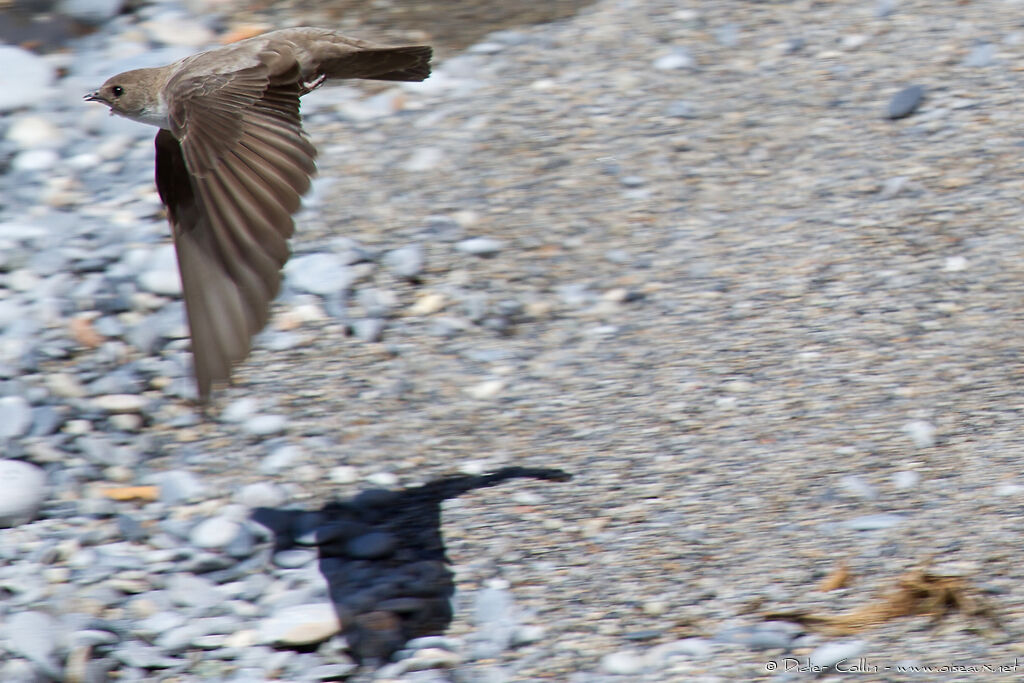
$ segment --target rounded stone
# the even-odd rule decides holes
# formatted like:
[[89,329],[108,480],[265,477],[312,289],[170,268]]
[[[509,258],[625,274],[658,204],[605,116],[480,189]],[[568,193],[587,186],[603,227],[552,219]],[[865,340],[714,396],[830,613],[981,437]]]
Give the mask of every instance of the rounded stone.
[[32,464],[16,460],[0,460],[0,527],[10,527],[22,524],[33,519],[45,497],[46,491],[46,475],[42,469]]

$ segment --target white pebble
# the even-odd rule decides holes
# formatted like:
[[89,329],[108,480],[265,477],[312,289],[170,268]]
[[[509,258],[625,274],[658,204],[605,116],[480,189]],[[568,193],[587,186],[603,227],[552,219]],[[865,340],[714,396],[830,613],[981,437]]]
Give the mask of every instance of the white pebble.
[[33,519],[46,494],[46,475],[42,469],[32,464],[16,460],[0,460],[0,527],[17,526]]
[[42,149],[48,149],[60,146],[63,136],[62,132],[49,120],[40,116],[24,116],[15,120],[8,129],[6,139],[12,142],[21,150]]
[[39,171],[48,170],[54,167],[60,159],[58,153],[50,149],[30,149],[17,154],[11,164],[15,170],[32,172]]
[[905,424],[902,429],[910,438],[918,448],[926,448],[934,446],[936,442],[935,437],[936,429],[934,425],[929,422],[922,420],[915,420]]

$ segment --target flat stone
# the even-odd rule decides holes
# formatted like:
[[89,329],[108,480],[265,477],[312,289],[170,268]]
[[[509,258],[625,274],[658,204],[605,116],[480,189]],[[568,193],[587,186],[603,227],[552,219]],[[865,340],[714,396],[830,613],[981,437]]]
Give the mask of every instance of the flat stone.
[[264,619],[259,625],[259,642],[273,645],[294,646],[311,645],[322,642],[332,637],[342,629],[334,606],[329,603],[316,603],[291,606],[281,609],[273,615]]

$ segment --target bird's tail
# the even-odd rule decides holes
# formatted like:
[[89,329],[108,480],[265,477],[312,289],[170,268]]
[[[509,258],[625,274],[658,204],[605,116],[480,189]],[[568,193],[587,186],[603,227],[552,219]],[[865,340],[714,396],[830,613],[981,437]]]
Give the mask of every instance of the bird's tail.
[[386,47],[367,49],[324,60],[318,65],[318,71],[328,78],[359,78],[375,80],[404,81],[423,81],[430,75],[432,51],[431,46],[403,46],[401,47]]

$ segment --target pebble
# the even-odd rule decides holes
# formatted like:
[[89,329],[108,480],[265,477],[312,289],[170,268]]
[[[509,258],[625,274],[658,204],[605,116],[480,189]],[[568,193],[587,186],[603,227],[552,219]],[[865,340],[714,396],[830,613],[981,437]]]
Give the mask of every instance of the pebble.
[[87,24],[98,25],[117,16],[124,4],[124,0],[59,0],[58,7],[61,13]]
[[468,254],[487,257],[496,255],[505,247],[505,243],[501,240],[495,238],[485,237],[477,237],[460,241],[455,245],[457,250]]
[[99,396],[92,399],[92,403],[101,410],[113,413],[134,413],[141,412],[146,406],[148,402],[144,397],[132,394],[110,394],[112,395]]
[[51,121],[44,117],[28,115],[17,118],[8,127],[5,137],[21,150],[32,149],[59,147],[64,140],[60,130]]
[[18,526],[33,519],[46,496],[46,474],[42,469],[32,464],[18,460],[0,459],[0,528]]
[[305,457],[305,452],[303,448],[297,445],[287,445],[277,448],[273,451],[260,462],[260,469],[261,473],[271,475],[295,466],[301,462]]
[[861,656],[866,648],[866,641],[856,640],[833,643],[826,643],[814,649],[810,654],[808,660],[810,666],[817,670],[829,669],[841,663],[846,663]]
[[243,532],[242,526],[236,521],[222,517],[214,517],[205,520],[196,525],[189,535],[189,542],[194,546],[205,549],[220,549],[226,547],[238,536]]
[[423,250],[420,245],[410,245],[387,252],[382,260],[386,267],[400,277],[413,280],[419,277],[423,272],[425,263]]
[[0,112],[10,111],[40,103],[44,99],[52,96],[50,88],[55,76],[53,68],[45,59],[23,49],[6,45],[0,45]]
[[905,424],[901,430],[908,435],[916,447],[921,448],[929,448],[935,446],[936,442],[935,436],[936,432],[935,426],[929,422],[924,420],[915,420]]
[[695,59],[691,53],[684,48],[676,47],[671,52],[655,59],[652,65],[656,70],[670,70],[689,69],[694,68],[697,64]]
[[891,119],[898,119],[907,117],[914,113],[923,101],[925,92],[923,87],[919,85],[913,85],[905,88],[897,93],[890,99],[887,110],[887,116]]
[[0,440],[9,439],[22,436],[27,433],[32,426],[33,416],[31,405],[23,398],[19,396],[0,397]]
[[[11,163],[12,168],[19,171],[30,172],[37,172],[50,170],[58,163],[60,158],[58,152],[50,149],[32,149],[21,152],[15,157]],[[27,291],[28,287],[21,287],[21,291]]]
[[641,654],[634,650],[624,650],[603,656],[601,660],[601,669],[607,673],[622,675],[630,675],[637,674],[643,671],[645,666],[645,659]]
[[23,656],[46,671],[55,673],[58,671],[54,656],[59,636],[58,624],[52,616],[38,611],[26,611],[13,613],[7,621],[6,629],[13,651]]
[[280,646],[302,646],[320,643],[329,639],[342,629],[334,606],[329,603],[295,605],[280,609],[273,615],[263,620],[259,626],[259,642]]
[[341,256],[335,254],[317,253],[292,258],[286,265],[284,270],[288,284],[300,291],[321,295],[332,295],[348,290],[356,279],[355,273]]
[[869,531],[889,529],[902,523],[906,520],[902,515],[883,513],[878,514],[866,515],[854,518],[843,522],[842,525],[846,528],[857,531]]
[[257,415],[247,418],[242,425],[243,430],[247,433],[259,437],[265,437],[270,436],[284,432],[287,428],[287,419],[284,415],[274,414],[272,415]]

